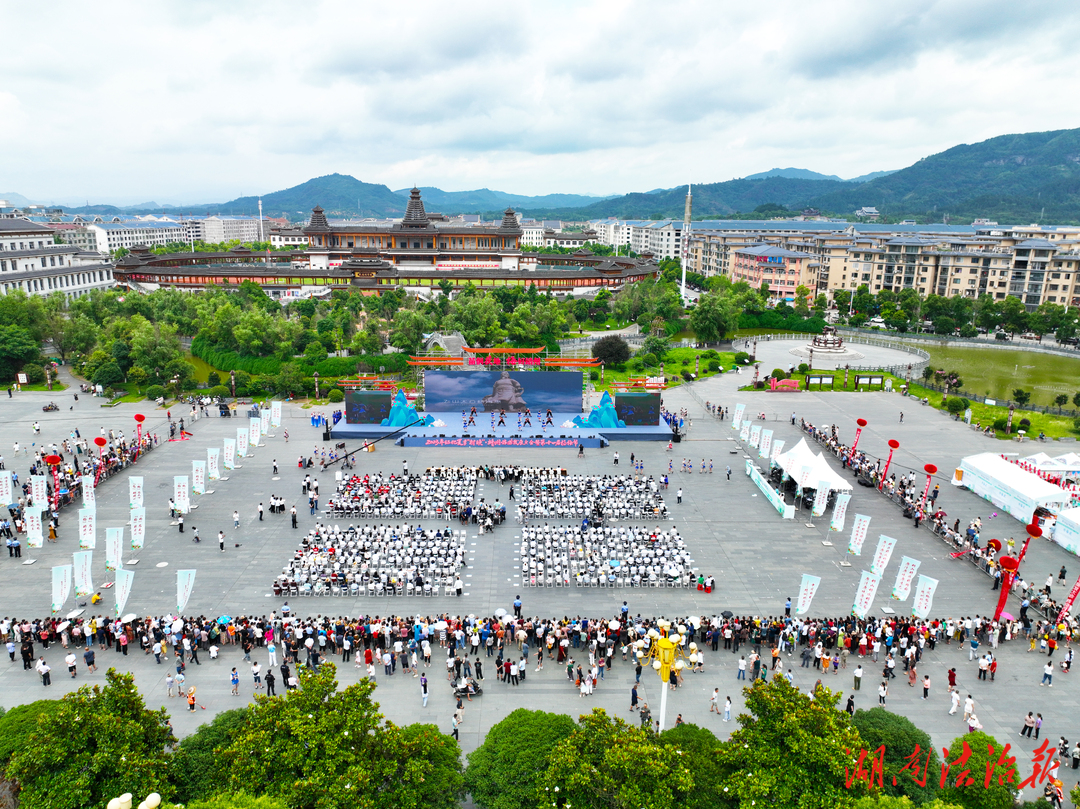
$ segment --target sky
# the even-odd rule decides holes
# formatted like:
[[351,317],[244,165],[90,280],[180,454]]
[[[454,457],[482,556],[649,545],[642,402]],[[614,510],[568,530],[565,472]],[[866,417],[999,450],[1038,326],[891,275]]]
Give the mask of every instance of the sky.
[[726,180],[775,167],[798,167],[846,177],[903,166],[950,147],[1003,134],[1080,127],[1073,97],[1080,68],[1080,7],[1068,0],[906,0],[903,4],[840,0],[747,2],[488,2],[450,3],[262,2],[82,3],[62,1],[8,4],[0,10],[0,155],[0,196],[12,191],[39,202],[215,202],[282,189],[334,171],[397,189],[415,184],[453,190],[492,189],[521,194],[615,194]]

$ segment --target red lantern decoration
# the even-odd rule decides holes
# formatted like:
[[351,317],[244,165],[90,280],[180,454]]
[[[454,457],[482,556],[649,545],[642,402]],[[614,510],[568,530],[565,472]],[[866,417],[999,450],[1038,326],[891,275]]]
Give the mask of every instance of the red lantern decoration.
[[894,439],[891,439],[887,442],[890,448],[890,452],[886,464],[884,468],[879,486],[879,491],[881,491],[887,478],[887,474],[894,452],[899,446],[899,442]]
[[50,454],[43,457],[46,464],[51,467],[53,478],[53,510],[58,512],[59,502],[59,485],[58,468],[63,459],[58,455],[54,454]]
[[924,470],[927,474],[927,478],[922,499],[922,506],[924,509],[929,490],[933,474],[937,473],[938,469],[936,465],[927,463],[929,464],[924,465]]
[[999,559],[998,564],[1002,567],[1003,573],[1001,591],[994,615],[994,621],[998,621],[1006,603],[1014,579],[1019,565],[1019,561],[1009,556],[1004,556]]
[[1037,538],[1042,536],[1042,529],[1033,518],[1033,522],[1025,527],[1025,530],[1029,537],[1025,541],[1018,559],[1018,564],[1023,561],[1024,556],[1032,538]]
[[94,439],[94,443],[99,447],[99,463],[96,471],[94,484],[96,488],[104,467],[103,455],[104,449],[108,442],[103,436],[99,436]]
[[136,458],[141,452],[141,436],[142,424],[145,419],[145,415],[141,414],[135,414],[134,418],[137,424]]
[[1000,552],[1002,545],[1001,541],[997,538],[993,538],[988,541],[987,545],[991,548],[998,552]]
[[866,419],[860,418],[857,421],[857,427],[854,440],[849,455],[849,465],[854,457],[861,434],[862,428],[866,427],[868,423]]

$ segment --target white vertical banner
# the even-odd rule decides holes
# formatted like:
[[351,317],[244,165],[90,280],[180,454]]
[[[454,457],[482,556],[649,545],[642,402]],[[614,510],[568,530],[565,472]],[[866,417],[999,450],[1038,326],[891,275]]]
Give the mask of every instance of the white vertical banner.
[[860,514],[856,514],[853,524],[852,533],[849,542],[848,551],[857,556],[861,555],[861,551],[868,534],[868,529],[870,522],[870,516]]
[[771,454],[770,457],[770,461],[774,461],[782,452],[785,445],[785,440],[778,440],[773,443]]
[[879,540],[871,565],[871,571],[880,576],[886,568],[888,564],[896,544],[897,540],[883,534],[879,536]]
[[73,553],[73,573],[75,596],[79,598],[91,595],[94,591],[92,580],[92,561],[93,551],[88,550]]
[[837,531],[842,531],[844,528],[847,508],[852,495],[845,493],[837,494],[832,519],[830,525],[830,530]]
[[901,601],[906,600],[910,593],[912,584],[921,562],[903,555],[894,585],[891,598]]
[[216,448],[211,448],[207,450],[208,458],[207,463],[208,477],[211,482],[220,478],[220,450]]
[[12,475],[11,471],[5,470],[0,470],[0,507],[6,506],[17,501],[13,496],[13,490]]
[[133,583],[134,573],[129,570],[121,568],[116,571],[115,594],[116,603],[115,604],[116,616],[120,617],[122,613],[130,595]]
[[241,428],[237,428],[236,449],[236,454],[237,458],[241,458],[246,457],[248,453],[249,435],[248,430]]
[[248,440],[250,447],[257,447],[259,443],[261,431],[261,420],[257,417],[251,417],[249,421]]
[[72,565],[61,565],[52,567],[52,612],[56,613],[61,610],[70,592],[72,581]]
[[133,476],[129,478],[129,506],[132,508],[141,508],[145,506],[144,497],[144,480],[142,476]]
[[235,469],[236,450],[237,448],[236,439],[226,438],[224,439],[223,462],[224,468],[226,471]]
[[812,512],[812,516],[820,516],[825,513],[827,506],[829,491],[828,485],[826,481],[819,481],[815,495]]
[[109,571],[114,571],[122,566],[123,527],[110,527],[106,528],[105,549],[105,568]]
[[282,402],[278,400],[271,401],[271,427],[277,427],[281,426],[282,416]]
[[206,487],[206,461],[192,461],[192,490],[194,494],[201,495],[205,493]]
[[757,448],[759,446],[761,434],[761,429],[760,425],[754,424],[751,428],[749,442],[751,447]]
[[26,506],[24,512],[27,537],[27,546],[33,548],[39,548],[43,546],[43,532],[44,530],[41,506]]
[[917,617],[924,619],[928,617],[932,606],[934,594],[939,580],[922,575],[920,575],[913,600],[912,609],[912,614]]
[[83,500],[83,506],[86,508],[96,508],[96,492],[94,484],[95,480],[93,475],[81,476],[81,484]]
[[48,506],[47,484],[47,480],[45,476],[31,476],[31,495],[35,504],[44,507]]
[[749,421],[744,421],[740,430],[740,440],[748,443],[750,436],[750,428],[751,426]]
[[188,476],[184,475],[174,476],[174,494],[173,499],[176,510],[183,514],[189,513],[190,507],[190,493]]
[[807,574],[803,574],[796,609],[796,613],[800,615],[805,614],[809,609],[813,598],[819,586],[821,581],[820,577],[814,576]]
[[195,579],[196,570],[191,569],[187,570],[177,570],[177,614],[182,615],[186,607],[192,591]]
[[80,509],[78,513],[79,529],[79,547],[83,549],[92,549],[96,547],[96,509]]
[[731,426],[733,430],[739,429],[741,425],[743,415],[745,411],[745,404],[737,404],[734,411]]
[[270,411],[266,408],[262,408],[260,411],[260,431],[263,436],[269,434],[270,426]]
[[137,550],[143,548],[145,540],[146,530],[146,515],[145,508],[132,508],[130,514],[131,533],[132,537],[131,542],[131,546],[132,550]]
[[763,430],[762,432],[759,453],[759,458],[768,458],[772,443],[773,431],[771,430]]
[[876,574],[863,570],[861,579],[856,592],[852,610],[852,614],[858,617],[865,617],[872,606],[881,577]]

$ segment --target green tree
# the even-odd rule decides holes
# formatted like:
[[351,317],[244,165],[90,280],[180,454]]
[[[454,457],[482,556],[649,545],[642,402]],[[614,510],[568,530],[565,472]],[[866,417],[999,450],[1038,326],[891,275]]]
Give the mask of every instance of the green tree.
[[494,297],[484,295],[474,294],[459,297],[451,302],[443,326],[446,331],[460,331],[467,343],[472,346],[490,346],[498,344],[506,338],[507,334],[501,325],[500,308]]
[[642,343],[640,354],[652,354],[656,356],[659,362],[663,362],[670,348],[670,342],[664,337],[653,335],[649,335]]
[[286,803],[281,800],[266,796],[254,797],[245,793],[222,793],[183,804],[184,809],[290,809]]
[[695,308],[691,311],[689,320],[690,326],[700,341],[713,342],[720,340],[737,325],[738,313],[733,297],[716,292],[711,292],[700,297]]
[[558,743],[549,755],[549,765],[540,782],[546,796],[542,804],[560,807],[612,807],[624,809],[665,809],[683,805],[692,792],[695,780],[688,764],[674,747],[662,745],[653,733],[627,724],[618,717],[609,717],[604,710],[597,708],[590,714],[582,715],[574,732]]
[[456,809],[462,794],[463,782],[458,744],[431,725],[412,725],[402,728],[384,720],[371,696],[376,686],[366,679],[339,691],[333,663],[323,663],[317,673],[300,668],[301,687],[281,697],[257,697],[248,720],[221,752],[230,790],[279,797],[292,809],[343,809],[357,806]]
[[694,788],[682,806],[688,809],[711,809],[721,804],[723,799],[723,785],[717,752],[722,745],[719,739],[709,730],[690,723],[685,723],[660,733],[659,739],[660,743],[675,750],[686,759],[694,778]]
[[423,343],[423,335],[427,332],[431,331],[429,319],[419,312],[413,309],[401,308],[394,314],[390,329],[390,345],[413,354],[419,351]]
[[[907,796],[917,805],[921,805],[933,799],[939,790],[936,778],[927,778],[926,786],[920,786],[914,779],[916,774],[905,768],[909,756],[916,753],[921,766],[926,765],[930,773],[940,773],[940,762],[929,735],[917,727],[906,717],[890,712],[878,706],[870,710],[858,710],[852,718],[852,723],[862,739],[862,746],[872,754],[881,746],[885,747],[884,768],[884,793],[891,796]],[[927,753],[930,757],[927,765]]]
[[98,329],[90,319],[82,315],[69,315],[66,306],[66,301],[55,301],[56,296],[64,300],[63,293],[58,292],[48,298],[46,309],[47,313],[44,324],[45,334],[63,362],[71,355],[85,353],[93,347],[98,339]]
[[293,361],[282,365],[278,374],[273,378],[273,387],[280,395],[298,395],[304,391],[305,385],[303,375],[298,364]]
[[126,792],[143,795],[156,791],[168,800],[172,795],[172,787],[167,778],[168,757],[166,747],[176,743],[164,709],[148,711],[135,685],[133,675],[109,669],[105,685],[85,686],[61,699],[56,710],[43,714],[22,748],[15,752],[5,773],[20,784],[19,804],[24,809],[78,809],[87,805],[103,805],[111,798]]
[[[966,809],[1008,809],[1013,806],[1021,777],[1015,763],[995,766],[1006,747],[992,736],[978,731],[957,737],[943,752],[946,763],[959,760],[963,752],[970,750],[970,754],[962,768],[952,767],[941,795],[941,800],[960,805]],[[970,779],[966,779],[963,785],[957,786],[957,781],[963,769],[970,770]],[[988,772],[992,775],[989,785],[985,785]]]
[[1001,322],[1006,330],[1013,333],[1026,331],[1029,319],[1029,315],[1023,303],[1019,298],[1009,295],[1001,303],[1000,316]]
[[850,806],[866,791],[858,782],[850,789],[846,788],[846,768],[853,766],[861,741],[847,714],[836,708],[840,694],[818,686],[813,701],[780,676],[767,683],[759,680],[744,690],[748,712],[738,717],[739,727],[720,751],[719,763],[726,792],[722,807],[749,807],[753,804],[783,806],[792,809],[833,809]]
[[175,801],[187,804],[196,799],[211,799],[220,789],[220,785],[227,780],[227,774],[215,750],[226,747],[231,739],[246,723],[251,709],[245,707],[221,712],[209,723],[200,726],[195,732],[182,740],[169,762],[170,781],[176,786]]
[[16,373],[22,369],[25,364],[34,360],[39,356],[39,346],[27,329],[22,327],[8,324],[0,324],[0,381],[10,381],[15,379]]
[[1080,408],[1080,392],[1076,392],[1072,398],[1072,402],[1075,408]]
[[177,335],[176,327],[169,324],[151,323],[138,315],[132,324],[131,347],[130,355],[132,363],[145,369],[153,382],[160,384],[170,379],[166,370],[172,361],[181,359],[183,355]]
[[[916,805],[906,796],[899,797],[878,793],[877,794],[860,798],[855,804],[855,809],[913,809]],[[960,804],[948,803],[936,798],[922,805],[921,809],[964,809]]]
[[1068,395],[1063,393],[1056,396],[1054,400],[1055,405],[1059,408],[1059,412],[1068,403],[1069,399]]
[[482,809],[515,809],[538,806],[544,802],[540,782],[547,765],[547,759],[553,748],[575,731],[575,724],[568,715],[517,709],[489,729],[481,746],[469,754],[465,777],[465,785],[476,805]]
[[109,361],[98,367],[93,376],[92,380],[95,385],[101,385],[104,387],[110,387],[124,381],[124,373],[115,361]]
[[[621,337],[617,335],[608,335],[594,342],[591,351],[592,357],[601,361],[607,366],[619,365],[628,361],[631,355],[630,345]],[[1076,395],[1080,398],[1080,392]]]
[[1023,406],[1029,403],[1031,399],[1031,392],[1026,391],[1018,388],[1013,390],[1012,393],[1013,400],[1019,405]]
[[60,705],[59,701],[46,699],[18,705],[5,712],[0,719],[0,771],[4,768],[14,754],[25,746],[30,734],[36,730],[40,718],[57,710]]
[[809,299],[812,291],[804,285],[800,285],[796,287],[795,296],[795,301],[794,308],[795,312],[799,317],[806,318],[810,316]]

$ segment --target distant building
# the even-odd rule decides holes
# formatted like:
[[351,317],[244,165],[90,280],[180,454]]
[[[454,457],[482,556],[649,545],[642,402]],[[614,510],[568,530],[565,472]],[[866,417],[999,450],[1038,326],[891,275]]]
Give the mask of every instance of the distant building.
[[858,217],[868,219],[875,221],[880,218],[880,214],[876,207],[863,207],[856,210],[854,214]]
[[734,281],[746,281],[752,288],[759,289],[767,283],[771,298],[780,301],[793,302],[796,296],[796,290],[800,285],[808,288],[813,295],[817,287],[817,270],[820,264],[806,253],[795,251],[772,245],[758,245],[737,249],[734,253],[735,259],[732,277]]
[[571,249],[575,249],[580,248],[590,242],[595,242],[597,234],[593,231],[588,231],[572,233],[558,232],[548,229],[544,229],[541,247],[555,247]]
[[54,231],[45,225],[21,219],[5,218],[0,220],[0,290],[4,295],[18,289],[33,295],[48,295],[59,290],[69,297],[77,297],[93,289],[113,286],[112,267],[101,260],[100,255],[84,253],[75,245],[54,243]]
[[292,248],[290,249],[303,250],[307,245],[307,238],[302,230],[298,228],[292,228],[276,227],[270,229],[269,235],[271,246],[275,249]]

